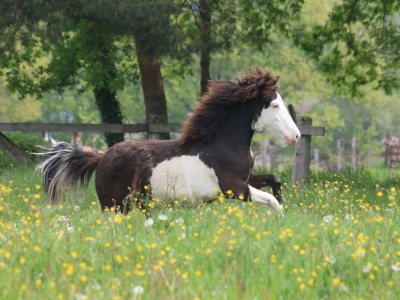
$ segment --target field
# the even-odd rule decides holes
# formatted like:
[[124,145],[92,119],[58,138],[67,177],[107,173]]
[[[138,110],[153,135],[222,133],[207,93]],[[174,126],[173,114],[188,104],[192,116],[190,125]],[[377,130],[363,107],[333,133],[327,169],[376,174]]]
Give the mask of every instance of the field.
[[362,170],[355,172],[348,171],[338,174],[331,172],[312,172],[309,182],[294,186],[290,184],[290,169],[285,170],[277,174],[284,183],[285,214],[270,212],[265,206],[242,202],[238,200],[224,199],[203,207],[190,209],[177,205],[172,207],[165,205],[152,212],[153,222],[148,221],[142,213],[136,210],[126,216],[113,213],[101,213],[92,184],[80,204],[68,198],[62,208],[47,207],[46,198],[40,183],[40,176],[31,168],[16,165],[0,171],[0,299],[319,299],[399,299],[400,291],[400,172],[392,170]]

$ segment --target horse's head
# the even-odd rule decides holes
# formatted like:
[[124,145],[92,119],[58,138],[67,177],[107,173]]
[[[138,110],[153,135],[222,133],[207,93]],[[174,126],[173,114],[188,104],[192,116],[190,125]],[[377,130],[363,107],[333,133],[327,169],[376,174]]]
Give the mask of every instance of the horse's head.
[[288,112],[284,103],[279,93],[276,93],[275,99],[269,101],[265,101],[265,103],[261,113],[257,120],[254,120],[253,127],[255,129],[264,131],[270,134],[274,137],[284,142],[289,145],[295,144],[299,139],[301,135],[299,130],[295,123]]
[[278,87],[277,85],[279,78],[271,75],[268,71],[258,68],[254,68],[249,72],[244,73],[242,78],[236,77],[237,84],[234,94],[235,101],[240,102],[246,102],[252,100],[256,100],[257,106],[256,114],[253,121],[252,128],[258,130],[266,132],[270,134],[274,137],[290,145],[295,144],[299,139],[301,135],[299,130],[287,110],[280,95],[276,91]]

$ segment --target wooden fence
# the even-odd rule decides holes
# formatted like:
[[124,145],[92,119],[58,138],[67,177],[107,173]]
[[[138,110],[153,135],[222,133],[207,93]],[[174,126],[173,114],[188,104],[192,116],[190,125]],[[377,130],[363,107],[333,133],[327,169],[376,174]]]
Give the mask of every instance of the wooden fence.
[[[84,124],[59,123],[0,123],[0,147],[5,149],[16,158],[21,161],[21,154],[17,149],[15,155],[9,151],[11,141],[1,134],[2,131],[14,131],[37,132],[92,132],[125,133],[161,133],[170,132],[179,133],[182,127],[182,124],[170,124],[166,125],[158,124]],[[310,160],[311,136],[316,135],[324,135],[325,131],[325,127],[318,127],[312,126],[312,119],[308,117],[296,117],[296,122],[302,136],[295,147],[295,162],[293,170],[292,179],[292,183],[301,182],[308,178]],[[24,157],[22,161],[27,161]]]
[[400,146],[398,145],[387,145],[385,153],[385,162],[387,163],[387,167],[392,168],[393,168],[400,165]]

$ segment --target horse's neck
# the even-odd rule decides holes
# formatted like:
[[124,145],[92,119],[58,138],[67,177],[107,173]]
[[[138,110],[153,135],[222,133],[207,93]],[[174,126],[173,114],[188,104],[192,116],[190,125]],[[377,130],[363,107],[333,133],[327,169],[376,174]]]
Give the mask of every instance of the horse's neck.
[[227,118],[224,123],[219,138],[223,142],[227,142],[232,145],[233,144],[237,147],[244,149],[250,149],[251,141],[254,133],[254,129],[252,129],[253,116],[245,110],[234,110]]

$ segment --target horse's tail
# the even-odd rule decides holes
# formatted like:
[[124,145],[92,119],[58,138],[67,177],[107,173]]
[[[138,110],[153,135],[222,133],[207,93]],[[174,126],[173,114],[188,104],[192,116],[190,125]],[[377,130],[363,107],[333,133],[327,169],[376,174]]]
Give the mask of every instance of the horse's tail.
[[35,168],[42,171],[42,180],[43,186],[47,194],[48,200],[51,205],[58,206],[65,198],[67,189],[69,189],[73,192],[77,190],[79,182],[82,190],[86,190],[90,179],[98,164],[102,156],[92,152],[86,152],[80,149],[75,148],[69,144],[62,141],[46,152],[36,154],[44,157],[44,160]]

